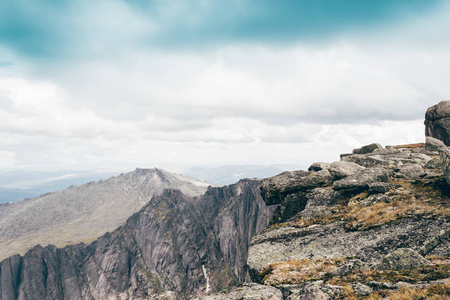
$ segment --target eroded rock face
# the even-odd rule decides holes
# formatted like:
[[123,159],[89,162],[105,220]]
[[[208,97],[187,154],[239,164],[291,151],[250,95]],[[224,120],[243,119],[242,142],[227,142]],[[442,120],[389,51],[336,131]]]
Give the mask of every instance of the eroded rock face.
[[443,101],[429,108],[428,109],[425,116],[425,135],[433,137],[442,141],[448,146],[450,146],[450,101]]
[[111,298],[133,299],[142,298],[171,291],[181,299],[192,295],[213,292],[249,280],[248,267],[246,266],[248,246],[253,235],[267,227],[273,208],[266,207],[259,194],[258,181],[247,180],[222,188],[210,188],[203,197],[190,198],[175,190],[167,190],[160,196],[156,196],[140,211],[128,219],[125,225],[110,233],[104,235],[90,245],[79,244],[67,246],[61,249],[53,246],[42,247],[37,245],[23,256],[13,256],[1,262],[0,284],[0,299],[107,299]]

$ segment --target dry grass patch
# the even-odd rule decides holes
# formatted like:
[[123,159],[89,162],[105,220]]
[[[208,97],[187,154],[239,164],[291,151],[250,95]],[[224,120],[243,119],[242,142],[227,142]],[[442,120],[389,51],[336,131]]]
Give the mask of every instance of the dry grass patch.
[[275,263],[263,268],[260,274],[263,279],[263,283],[266,285],[293,284],[297,284],[309,281],[323,279],[331,277],[332,273],[340,266],[342,265],[345,260],[344,258],[336,258],[332,259],[326,258],[321,258],[319,259],[310,259],[292,260],[280,263]]
[[420,300],[424,299],[441,300],[450,300],[450,283],[446,283],[444,284],[436,284],[429,287],[425,289],[409,288],[402,288],[388,297],[389,300]]
[[393,146],[389,146],[389,147],[397,149],[400,148],[406,148],[410,149],[417,148],[425,147],[426,146],[425,143],[412,143],[414,144],[397,145]]

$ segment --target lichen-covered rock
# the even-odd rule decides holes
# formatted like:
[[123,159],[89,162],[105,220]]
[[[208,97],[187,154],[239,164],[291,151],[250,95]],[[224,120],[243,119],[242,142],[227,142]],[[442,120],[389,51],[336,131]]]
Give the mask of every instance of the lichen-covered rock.
[[382,259],[380,264],[378,265],[378,269],[383,270],[396,270],[411,269],[427,265],[430,263],[426,259],[417,252],[412,249],[408,248],[400,248],[388,254]]
[[307,286],[299,291],[294,293],[287,298],[287,300],[327,300],[331,299],[330,296],[325,293],[319,288],[318,284],[313,283]]
[[369,188],[369,185],[376,182],[388,182],[388,173],[386,169],[378,167],[372,168],[362,170],[355,174],[334,182],[333,185],[333,189],[338,191],[343,190],[351,192],[356,192],[370,189]]
[[425,135],[430,136],[443,141],[445,145],[450,146],[450,101],[443,101],[429,108],[428,109],[425,115]]
[[400,167],[398,172],[405,175],[406,177],[411,179],[425,176],[426,173],[425,172],[422,166],[418,164],[408,164],[410,165],[405,165]]
[[224,291],[215,294],[198,296],[194,298],[191,298],[191,300],[283,300],[282,292],[276,288],[268,286],[253,283],[249,283],[236,287],[234,287],[229,290]]
[[334,273],[334,275],[342,276],[354,273],[358,273],[369,269],[369,266],[364,262],[359,259],[352,259],[348,261],[344,264],[344,265],[338,268]]
[[349,176],[357,174],[360,171],[365,169],[364,167],[352,162],[341,161],[337,161],[330,164],[330,166],[328,170],[335,180],[341,179],[346,177]]
[[367,145],[363,146],[360,148],[354,149],[352,153],[355,154],[365,154],[372,153],[376,151],[382,150],[384,149],[380,144],[376,143],[374,143]]

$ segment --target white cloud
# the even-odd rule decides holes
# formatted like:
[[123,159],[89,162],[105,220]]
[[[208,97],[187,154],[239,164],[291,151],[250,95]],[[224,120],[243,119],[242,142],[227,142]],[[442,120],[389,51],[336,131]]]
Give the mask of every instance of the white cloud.
[[[299,164],[306,167],[314,161],[331,161],[339,159],[339,154],[368,143],[395,144],[423,141],[423,118],[426,108],[447,97],[450,74],[450,43],[446,40],[448,9],[421,20],[414,20],[366,38],[356,33],[326,43],[313,45],[299,44],[279,47],[271,45],[235,44],[197,52],[190,50],[165,52],[134,47],[119,53],[113,51],[97,61],[85,60],[49,66],[40,80],[35,79],[37,72],[25,73],[23,65],[18,72],[1,72],[0,77],[0,165],[32,167],[90,165],[109,163],[137,167],[171,164],[185,165],[230,164]],[[100,18],[94,26],[119,26],[113,21]],[[131,13],[116,5],[109,8],[120,14]],[[138,19],[132,27],[147,21]]]

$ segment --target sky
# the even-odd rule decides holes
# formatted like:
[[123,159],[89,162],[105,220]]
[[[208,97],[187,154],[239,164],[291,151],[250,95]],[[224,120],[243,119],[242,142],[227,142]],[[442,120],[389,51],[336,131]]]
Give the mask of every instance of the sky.
[[424,116],[426,109],[442,100],[449,99],[450,59],[450,2],[435,0],[384,0],[372,1],[350,0],[107,0],[5,0],[0,3],[0,170],[22,169],[31,170],[109,168],[124,169],[160,167],[175,171],[195,166],[216,166],[233,164],[292,165],[304,168],[317,161],[331,162],[339,159],[339,155],[366,144],[376,142],[385,145],[424,142]]

